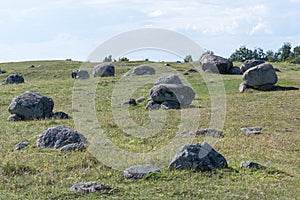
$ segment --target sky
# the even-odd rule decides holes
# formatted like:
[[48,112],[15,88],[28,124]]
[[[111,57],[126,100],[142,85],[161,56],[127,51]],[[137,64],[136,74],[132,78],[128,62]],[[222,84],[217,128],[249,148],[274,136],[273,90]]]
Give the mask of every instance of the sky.
[[[293,47],[300,45],[300,28],[299,24],[300,16],[300,0],[242,0],[238,1],[226,0],[191,0],[187,1],[177,0],[167,0],[163,1],[149,0],[140,1],[135,0],[27,0],[0,1],[0,62],[8,62],[30,60],[46,60],[59,59],[86,60],[90,53],[102,43],[113,37],[128,31],[145,28],[155,28],[171,30],[182,34],[195,42],[203,48],[212,51],[217,55],[228,57],[241,46],[245,46],[251,49],[260,47],[266,51],[271,50],[276,51],[286,42],[291,43]],[[178,59],[164,53],[147,51],[148,52],[127,55],[131,59],[142,59],[147,58],[151,60]]]

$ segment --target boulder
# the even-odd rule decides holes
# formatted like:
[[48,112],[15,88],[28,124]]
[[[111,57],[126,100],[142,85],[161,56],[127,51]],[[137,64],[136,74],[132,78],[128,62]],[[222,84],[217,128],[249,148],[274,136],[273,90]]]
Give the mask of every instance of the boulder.
[[226,74],[230,74],[230,71],[233,66],[232,62],[229,60],[219,56],[209,54],[205,54],[207,55],[202,56],[200,60],[200,64],[203,70],[204,71],[208,71],[214,73]]
[[140,65],[136,67],[133,70],[132,75],[154,75],[155,73],[155,69],[153,67],[145,65]]
[[191,145],[187,145],[181,148],[181,149],[175,156],[171,162],[169,166],[170,171],[171,170],[186,170],[205,171],[212,170],[220,168],[227,168],[228,166],[226,159],[219,153],[212,148],[208,143],[205,142],[200,145],[200,144]]
[[247,70],[258,65],[265,63],[265,61],[261,60],[257,60],[253,59],[251,60],[247,60],[243,62],[240,69],[242,73],[246,72]]
[[165,84],[177,84],[182,85],[182,83],[179,77],[179,76],[172,74],[174,75],[167,75],[159,77],[154,83],[154,85]]
[[77,79],[87,79],[89,78],[89,74],[88,71],[84,70],[73,70],[71,74],[72,78]]
[[77,182],[73,184],[73,185],[70,189],[71,192],[75,191],[79,191],[84,192],[90,194],[88,193],[101,192],[107,192],[111,190],[112,188],[102,183],[92,182]]
[[195,69],[191,68],[192,69],[189,69],[183,72],[185,73],[182,74],[186,75],[189,75],[191,73],[195,73],[199,72]]
[[8,108],[8,110],[11,114],[15,114],[16,115],[23,120],[40,119],[48,118],[52,116],[53,114],[52,109],[53,111],[54,104],[53,100],[50,98],[34,92],[28,92],[28,91],[13,99],[11,103]]
[[258,88],[261,86],[266,85],[272,85],[276,84],[278,79],[275,71],[272,65],[267,63],[263,63],[263,64],[258,65],[247,70],[243,75],[243,84],[244,84],[251,87]]
[[115,70],[114,66],[110,64],[104,63],[105,64],[100,64],[95,66],[93,70],[93,76],[96,77],[105,77],[114,76],[115,74]]
[[237,75],[241,75],[242,73],[241,69],[239,67],[235,66],[234,66],[230,69],[229,74]]
[[20,75],[16,74],[13,74],[9,75],[6,79],[5,83],[8,84],[17,84],[24,83],[24,77]]
[[180,107],[184,107],[189,106],[194,99],[195,95],[195,93],[191,87],[182,85],[170,84],[161,84],[154,86],[150,91],[150,98],[156,103],[160,103],[160,104],[166,101],[172,101],[174,102],[179,103]]
[[126,179],[136,180],[141,178],[147,174],[152,173],[161,173],[161,171],[157,168],[152,165],[148,164],[143,164],[145,165],[137,165],[130,167],[126,169],[125,169],[123,174]]
[[[54,148],[59,149],[62,151],[73,149],[71,150],[82,150],[87,142],[86,138],[81,134],[69,128],[62,126],[55,126],[57,127],[53,127],[46,130],[40,135],[39,136],[36,142],[37,147],[42,148]],[[71,144],[74,144],[70,146],[67,146]]]

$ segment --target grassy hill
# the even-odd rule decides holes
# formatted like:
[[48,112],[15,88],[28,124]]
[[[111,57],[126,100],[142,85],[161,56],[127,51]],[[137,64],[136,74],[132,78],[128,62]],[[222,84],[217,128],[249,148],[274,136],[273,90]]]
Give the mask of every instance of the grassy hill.
[[[285,63],[272,64],[282,72],[277,72],[279,80],[277,85],[283,87],[277,91],[263,92],[250,89],[243,93],[238,93],[238,87],[241,82],[241,75],[223,75],[219,77],[225,89],[225,95],[218,97],[226,101],[224,124],[223,129],[224,137],[219,139],[213,147],[227,159],[230,168],[211,172],[168,171],[165,163],[169,163],[174,155],[166,155],[166,159],[161,165],[153,160],[152,164],[160,166],[162,173],[150,175],[136,181],[128,181],[123,178],[123,172],[105,165],[94,155],[102,153],[93,151],[75,152],[59,152],[54,149],[37,149],[35,142],[40,134],[48,128],[59,125],[63,125],[75,129],[81,128],[73,121],[77,111],[73,106],[74,81],[71,77],[72,70],[77,69],[83,66],[91,70],[94,64],[71,61],[32,61],[28,62],[6,63],[0,64],[0,68],[9,73],[0,75],[0,83],[3,83],[9,74],[16,73],[23,75],[25,79],[25,84],[13,85],[0,85],[0,199],[135,199],[298,199],[300,195],[299,185],[300,173],[300,90],[284,90],[291,86],[300,88],[300,65],[293,65]],[[139,138],[126,134],[119,126],[113,114],[112,93],[126,72],[142,62],[132,62],[126,63],[115,63],[116,71],[116,77],[99,79],[94,97],[95,101],[95,112],[100,126],[106,136],[112,143],[128,152],[152,152],[164,147],[177,135],[184,116],[193,119],[198,117],[196,126],[200,129],[210,127],[213,114],[211,93],[211,89],[203,77],[213,77],[218,75],[206,74],[202,71],[184,76],[182,72],[194,66],[190,64],[171,63],[170,67],[191,85],[197,94],[195,99],[200,103],[193,102],[193,109],[199,112],[201,116],[189,116],[190,110],[172,110],[164,111],[166,118],[163,128],[154,136],[147,138]],[[26,91],[34,91],[52,98],[55,104],[54,111],[63,111],[69,114],[71,118],[64,120],[49,119],[20,122],[7,122],[8,113],[7,109],[12,99]],[[110,193],[96,194],[87,194],[68,191],[74,182],[100,181],[114,188]],[[130,116],[137,124],[144,126],[151,122],[149,111],[145,110],[146,101],[135,107],[129,107]],[[241,169],[239,165],[242,160],[258,162],[269,167],[263,170]],[[137,88],[129,97],[136,98],[143,96],[149,99],[149,89],[154,85],[146,82],[143,86]],[[240,132],[240,127],[259,126],[263,127],[264,134],[256,135],[246,135]],[[14,150],[15,145],[22,141],[30,141],[29,146],[21,151]],[[207,138],[201,136],[193,138],[192,143],[202,142]],[[164,63],[149,63],[158,68],[165,69]],[[209,83],[213,87],[215,83],[212,79]],[[194,67],[200,67],[196,62]],[[30,69],[31,64],[36,67]]]

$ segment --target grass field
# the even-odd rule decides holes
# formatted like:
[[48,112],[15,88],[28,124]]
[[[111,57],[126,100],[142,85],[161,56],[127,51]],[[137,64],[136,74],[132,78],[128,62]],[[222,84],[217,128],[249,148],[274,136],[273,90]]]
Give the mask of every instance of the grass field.
[[[8,74],[17,73],[23,75],[25,79],[25,84],[13,85],[0,85],[0,199],[158,199],[300,199],[300,90],[284,90],[285,87],[295,87],[300,88],[300,65],[293,65],[286,63],[276,63],[272,64],[282,72],[277,72],[279,80],[277,84],[283,90],[264,92],[249,89],[243,93],[239,93],[238,88],[241,81],[241,75],[223,75],[219,77],[225,89],[225,95],[219,97],[226,103],[224,119],[221,119],[224,137],[219,139],[213,147],[227,159],[229,168],[210,172],[174,171],[167,171],[168,164],[174,155],[166,155],[165,160],[161,164],[152,159],[152,164],[159,165],[162,173],[149,175],[137,181],[128,181],[123,178],[123,172],[105,165],[95,156],[102,153],[91,150],[82,152],[60,152],[54,149],[37,149],[35,142],[40,134],[48,128],[59,125],[63,125],[77,130],[82,128],[73,121],[79,117],[73,101],[74,81],[71,77],[72,70],[80,68],[83,64],[90,69],[95,64],[72,61],[30,61],[32,62],[1,63],[0,68],[9,73],[0,75],[0,82],[3,84]],[[99,78],[94,96],[96,117],[103,133],[114,145],[128,152],[141,153],[152,152],[162,148],[170,143],[180,129],[183,114],[199,124],[191,124],[191,128],[196,125],[199,129],[210,127],[214,110],[212,106],[211,89],[206,83],[204,77],[208,76],[212,77],[217,75],[206,74],[202,72],[184,76],[186,82],[190,84],[197,94],[193,106],[200,116],[190,115],[193,110],[170,110],[162,112],[166,118],[160,132],[148,138],[138,138],[127,134],[120,128],[112,111],[119,106],[112,103],[112,93],[125,72],[142,63],[136,61],[127,63],[115,63],[116,71],[116,77]],[[71,118],[64,120],[50,119],[20,122],[7,122],[8,113],[7,109],[12,99],[26,91],[34,91],[52,98],[55,104],[54,111],[63,111],[69,114]],[[74,182],[100,181],[114,188],[111,192],[88,194],[69,191]],[[132,120],[143,127],[152,122],[149,111],[145,110],[146,101],[137,106],[128,108]],[[242,160],[257,162],[269,168],[261,170],[241,169],[239,165]],[[246,135],[240,132],[240,127],[262,126],[264,134],[258,135]],[[153,86],[145,82],[144,86],[138,88],[128,97],[137,98],[141,96],[149,97],[149,89]],[[191,68],[191,64],[171,63],[171,68],[181,75],[184,70]],[[30,141],[29,146],[20,151],[14,150],[15,145],[22,141]],[[194,137],[191,143],[204,142],[205,136]],[[164,69],[164,63],[149,63],[159,68]],[[32,65],[37,66],[41,64],[45,66],[41,68],[28,68]],[[81,133],[89,135],[88,130]]]

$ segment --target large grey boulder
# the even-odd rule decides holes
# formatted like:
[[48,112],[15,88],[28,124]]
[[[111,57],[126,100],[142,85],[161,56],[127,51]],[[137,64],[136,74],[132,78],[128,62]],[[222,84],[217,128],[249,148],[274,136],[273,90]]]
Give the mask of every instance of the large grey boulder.
[[258,65],[247,70],[243,75],[243,84],[244,84],[251,87],[258,88],[265,85],[272,85],[276,84],[278,79],[276,74],[275,70],[272,65],[267,63],[263,63],[263,64]]
[[26,82],[24,81],[24,77],[21,75],[16,74],[13,74],[9,75],[6,79],[5,83],[8,84],[18,84]]
[[21,119],[22,120],[40,119],[47,118],[51,117],[53,114],[52,109],[53,111],[54,104],[53,100],[50,98],[34,92],[28,92],[28,91],[13,99],[11,103],[8,108],[8,111],[15,116],[15,115]]
[[161,171],[157,168],[152,165],[148,164],[143,164],[145,165],[137,165],[130,167],[126,169],[125,169],[123,174],[126,179],[136,180],[141,178],[147,174],[152,173],[161,173]]
[[258,60],[252,59],[254,60],[247,60],[242,63],[241,68],[240,68],[242,73],[246,72],[247,70],[258,65],[265,63],[266,62],[262,60]]
[[171,75],[167,75],[159,77],[154,83],[154,85],[165,84],[178,84],[182,85],[181,78],[180,80],[179,76],[173,74]]
[[93,71],[93,76],[96,77],[105,77],[114,76],[115,74],[115,69],[113,65],[105,63],[101,64],[94,66]]
[[166,101],[172,101],[178,103],[179,103],[180,107],[184,107],[189,106],[194,99],[195,97],[195,93],[191,87],[182,85],[174,84],[161,84],[154,86],[150,91],[150,99],[157,103],[162,103]]
[[154,75],[155,73],[155,69],[153,67],[146,65],[140,65],[136,67],[133,70],[132,75]]
[[175,156],[171,162],[169,166],[170,171],[171,170],[186,170],[205,171],[212,170],[220,168],[227,168],[228,166],[226,159],[219,153],[212,148],[208,143],[205,142],[200,145],[200,144],[191,145],[187,145],[181,148],[181,149]]
[[46,130],[40,135],[39,136],[36,142],[37,147],[42,148],[54,148],[62,150],[60,151],[75,150],[83,150],[84,148],[84,144],[88,143],[87,142],[86,138],[81,134],[69,128],[62,126],[55,126],[57,127],[53,127]]
[[77,79],[87,79],[89,78],[89,74],[88,71],[84,70],[73,70],[71,74],[72,78]]
[[229,60],[220,56],[213,55],[209,54],[205,54],[207,55],[202,56],[200,60],[200,64],[201,66],[203,71],[215,73],[226,74],[230,74],[230,71],[233,66],[232,62]]

